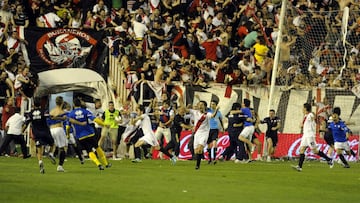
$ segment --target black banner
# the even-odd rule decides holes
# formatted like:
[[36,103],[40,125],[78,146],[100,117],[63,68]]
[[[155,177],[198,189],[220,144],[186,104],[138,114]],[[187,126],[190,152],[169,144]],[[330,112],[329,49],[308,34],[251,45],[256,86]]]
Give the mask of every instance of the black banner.
[[32,71],[37,73],[51,69],[62,68],[89,68],[99,72],[100,68],[99,61],[105,46],[102,40],[105,33],[94,30],[81,30],[69,28],[47,29],[49,28],[30,28],[25,30],[25,39],[28,43],[27,50],[30,61],[30,66]]

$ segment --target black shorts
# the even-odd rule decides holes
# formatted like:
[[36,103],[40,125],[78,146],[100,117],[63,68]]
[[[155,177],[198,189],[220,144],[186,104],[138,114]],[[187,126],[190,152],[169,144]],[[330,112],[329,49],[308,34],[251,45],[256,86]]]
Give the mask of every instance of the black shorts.
[[273,147],[276,147],[278,142],[278,134],[266,134],[266,138],[268,139],[269,137],[271,139],[273,143]]
[[134,136],[131,138],[127,145],[131,145],[136,143],[139,139],[140,138],[144,136],[142,129],[137,129]]
[[119,126],[118,130],[118,134],[116,142],[118,146],[119,145],[121,141],[122,135],[125,131],[126,127],[122,126]]
[[182,131],[178,132],[174,130],[171,130],[171,141],[174,141],[174,143],[180,142],[180,138],[181,132]]
[[95,136],[97,141],[99,141],[99,140],[101,136],[101,134],[102,128],[95,128]]
[[54,141],[53,137],[49,134],[39,134],[35,135],[35,143],[36,147],[42,147],[40,146],[50,145],[50,146],[54,145]]
[[219,130],[217,129],[210,129],[208,140],[207,139],[207,144],[209,144],[213,141],[216,141],[218,138]]
[[96,138],[95,134],[94,136],[89,137],[79,140],[79,142],[83,148],[84,149],[89,153],[90,152],[91,152],[97,148],[98,148],[98,143],[96,139]]
[[334,141],[333,136],[331,132],[326,132],[324,136],[324,139],[328,145],[333,146],[334,145]]

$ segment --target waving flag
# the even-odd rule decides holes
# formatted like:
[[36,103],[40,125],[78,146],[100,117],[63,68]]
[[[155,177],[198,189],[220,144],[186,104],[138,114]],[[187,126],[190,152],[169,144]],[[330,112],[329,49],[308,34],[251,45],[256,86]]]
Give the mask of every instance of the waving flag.
[[65,28],[54,29],[33,28],[25,30],[25,38],[28,42],[27,49],[30,61],[30,66],[33,71],[38,72],[56,68],[85,68],[97,69],[96,65],[99,58],[99,50],[103,50],[104,45],[102,41],[103,33],[92,30],[64,29]]

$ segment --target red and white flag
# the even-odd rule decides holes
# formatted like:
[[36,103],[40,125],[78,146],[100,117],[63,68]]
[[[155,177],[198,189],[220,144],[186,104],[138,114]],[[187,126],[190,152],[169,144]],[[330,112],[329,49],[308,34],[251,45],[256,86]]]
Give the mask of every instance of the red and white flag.
[[159,5],[160,1],[160,0],[150,0],[150,2],[149,2],[151,10],[150,9],[151,14],[155,9],[159,8],[160,3]]

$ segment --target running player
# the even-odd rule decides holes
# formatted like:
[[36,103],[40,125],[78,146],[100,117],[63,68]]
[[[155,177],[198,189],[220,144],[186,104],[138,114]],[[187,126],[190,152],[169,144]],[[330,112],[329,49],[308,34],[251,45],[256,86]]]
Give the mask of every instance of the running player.
[[[90,159],[98,166],[99,170],[104,170],[104,166],[109,169],[112,165],[107,160],[104,151],[98,145],[95,134],[94,128],[89,124],[88,120],[91,120],[100,125],[105,126],[103,121],[95,116],[89,111],[81,107],[81,101],[79,98],[75,98],[73,102],[74,102],[74,109],[68,113],[68,117],[69,121],[73,124],[75,131],[75,135],[81,145],[88,153]],[[100,163],[99,158],[101,161]]]
[[48,122],[50,127],[50,131],[53,138],[54,138],[55,144],[58,149],[59,157],[59,161],[57,169],[58,172],[63,172],[65,171],[63,167],[64,162],[66,154],[65,153],[65,147],[67,147],[67,140],[65,132],[63,126],[63,121],[67,118],[62,116],[66,115],[65,114],[65,112],[62,107],[64,102],[63,97],[59,96],[55,99],[56,106],[50,111],[50,119],[48,119]]
[[47,119],[49,116],[41,106],[41,102],[39,98],[35,98],[34,101],[34,107],[32,111],[27,114],[26,125],[26,126],[31,123],[32,131],[35,140],[35,144],[37,149],[37,157],[40,169],[40,173],[44,174],[45,172],[43,160],[44,146],[49,145],[50,145],[50,152],[48,156],[52,163],[56,165],[55,157],[54,159],[53,154],[56,148],[53,137],[52,138],[51,133],[49,127],[47,123]]
[[[209,137],[208,138],[207,142],[208,160],[209,158],[208,164],[212,164],[210,163],[216,164],[217,144],[217,140],[219,135],[220,129],[222,132],[224,128],[222,120],[222,115],[220,111],[218,111],[214,117],[210,119],[209,123],[210,127]],[[211,113],[215,112],[216,109],[218,104],[218,101],[212,100],[210,103],[210,109],[207,111]],[[214,160],[214,162],[211,161]],[[219,125],[220,123],[220,127]]]
[[304,120],[303,118],[302,129],[303,135],[301,139],[300,148],[300,157],[299,162],[297,166],[292,166],[294,169],[300,172],[302,171],[302,166],[305,159],[305,151],[307,147],[310,147],[313,153],[318,155],[321,157],[325,158],[330,167],[331,168],[332,168],[334,164],[333,159],[330,158],[321,151],[317,149],[317,146],[315,138],[316,132],[316,127],[315,116],[311,111],[311,104],[307,103],[306,102],[303,106]]
[[340,120],[341,109],[339,107],[335,107],[333,110],[332,117],[332,122],[330,122],[328,126],[328,130],[331,131],[334,139],[334,145],[336,152],[343,164],[344,168],[350,168],[349,164],[348,163],[343,155],[343,151],[344,151],[349,155],[351,155],[350,148],[348,141],[348,137],[350,136],[350,131],[349,129],[346,125],[344,121]]
[[194,151],[196,159],[196,165],[195,169],[197,170],[200,169],[200,165],[202,156],[204,151],[203,151],[208,139],[210,129],[209,120],[214,117],[217,113],[218,109],[218,106],[213,113],[207,112],[207,103],[204,101],[200,101],[198,105],[199,110],[196,110],[190,109],[190,113],[193,117],[195,122],[194,135]]
[[269,112],[269,117],[267,117],[260,121],[260,123],[265,124],[267,124],[267,129],[265,134],[267,147],[267,162],[271,162],[271,157],[275,152],[276,147],[278,142],[278,131],[280,128],[281,127],[280,118],[275,115],[275,110],[273,109],[272,108]]

